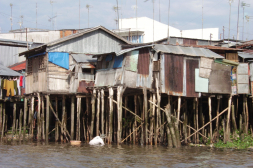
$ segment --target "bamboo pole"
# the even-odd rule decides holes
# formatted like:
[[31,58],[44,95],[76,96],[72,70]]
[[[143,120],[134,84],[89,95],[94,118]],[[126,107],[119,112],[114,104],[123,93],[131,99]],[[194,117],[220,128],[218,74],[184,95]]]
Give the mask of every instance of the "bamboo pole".
[[[134,131],[137,127],[137,124],[136,117],[138,110],[138,106],[137,97],[138,99],[137,95],[134,95],[134,103],[135,107],[135,111],[134,115],[135,113],[134,117],[135,115],[134,120],[133,129]],[[135,145],[136,141],[137,133],[136,131],[133,135],[133,142]]]
[[[225,109],[221,112],[220,111],[219,115],[214,118],[206,124],[192,134],[187,137],[187,139],[194,135],[201,130],[211,123],[211,122],[224,113],[229,109],[227,108]],[[205,135],[204,137],[206,137]]]
[[96,95],[96,91],[97,90],[93,89],[92,100],[91,99],[92,109],[92,113],[91,124],[90,135],[90,139],[94,138],[93,137],[94,127],[95,111],[95,105]]
[[104,126],[105,123],[103,122],[105,121],[104,110],[105,106],[104,105],[104,91],[105,90],[101,89],[101,130],[103,135],[105,133]]
[[49,95],[46,95],[46,134],[45,139],[46,137],[46,142],[48,142],[48,138],[49,128],[49,106],[50,102]]
[[[149,102],[150,106],[150,116],[149,114],[150,121],[150,125],[149,129],[152,134],[153,134],[153,105],[150,103]],[[152,145],[153,137],[153,135],[152,137],[150,133],[149,138],[149,144]],[[153,99],[153,95],[154,94],[150,93],[150,100],[152,103]]]
[[76,140],[80,141],[80,120],[81,106],[81,98],[79,97],[77,97],[77,114],[76,129]]
[[42,109],[41,114],[42,118],[41,116],[42,128],[42,139],[45,140],[45,111],[44,106],[45,108],[44,103],[44,98],[42,95]]
[[130,134],[123,140],[120,142],[122,143],[131,135],[139,129],[144,123],[143,121],[141,124],[142,125],[140,125]]
[[75,110],[74,112],[75,107],[74,109],[75,103],[75,96],[71,96],[71,140],[74,140],[74,122],[75,122],[74,120],[75,118],[74,114]]
[[[212,114],[211,116],[212,111],[211,106],[211,97],[208,97],[208,101],[209,111],[209,121],[213,120],[212,119]],[[212,122],[210,122],[210,135],[211,141],[212,143],[212,136],[213,138],[212,134],[213,136],[212,131]]]
[[158,129],[157,129],[161,124],[160,111],[160,107],[161,97],[159,91],[159,82],[157,78],[156,79],[156,86],[157,100],[157,107],[158,105],[157,111],[156,126],[155,132],[156,130],[155,137],[155,145],[157,145],[158,135]]
[[[59,130],[58,121],[56,118],[55,123],[55,140],[56,142],[59,141]],[[56,95],[55,100],[55,105],[56,115],[58,116],[59,115],[58,112],[58,98]]]
[[90,142],[89,141],[89,135],[88,131],[89,133],[88,128],[90,127],[88,127],[90,112],[90,104],[89,97],[86,97],[86,107],[87,115],[86,120],[87,118],[86,122],[87,124],[87,128],[86,141]]
[[[217,115],[219,115],[220,103],[220,98],[217,97],[217,111],[216,109]],[[218,132],[219,129],[219,116],[216,121],[216,128]]]
[[61,141],[65,141],[64,140],[63,132],[65,131],[63,131],[65,123],[65,119],[66,107],[66,98],[64,94],[62,97],[62,121],[61,121],[63,125],[63,127],[61,127],[61,136],[60,137]]
[[144,118],[146,119],[144,119],[145,133],[144,131],[145,137],[145,144],[148,145],[148,124],[147,126],[148,122],[148,114],[147,109],[148,111],[147,107],[148,109],[147,105],[148,107],[147,94],[147,88],[145,87],[143,88],[144,100]]
[[181,147],[181,145],[179,133],[179,127],[178,129],[179,125],[180,112],[181,106],[181,98],[179,95],[178,100],[178,105],[177,116],[177,120],[175,122],[175,132],[178,144],[177,143],[177,147]]
[[96,118],[97,116],[96,127],[96,135],[99,136],[100,134],[99,128],[100,118],[100,92],[98,89],[97,100],[97,111]]
[[113,128],[113,90],[110,86],[109,91],[109,99],[110,97],[109,102],[109,137],[108,144],[111,144],[112,140]]

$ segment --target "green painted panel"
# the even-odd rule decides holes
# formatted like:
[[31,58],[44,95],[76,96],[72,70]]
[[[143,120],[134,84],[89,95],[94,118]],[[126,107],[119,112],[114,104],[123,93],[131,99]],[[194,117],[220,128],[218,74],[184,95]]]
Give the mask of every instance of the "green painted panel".
[[127,70],[137,72],[137,68],[138,60],[139,50],[134,50],[136,51],[132,51],[128,53],[127,53],[126,57],[125,70]]

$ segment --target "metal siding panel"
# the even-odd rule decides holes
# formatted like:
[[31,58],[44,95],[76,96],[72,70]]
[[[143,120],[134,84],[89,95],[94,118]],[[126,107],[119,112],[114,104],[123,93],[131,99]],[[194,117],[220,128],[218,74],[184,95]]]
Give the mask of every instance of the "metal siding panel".
[[251,62],[250,65],[250,81],[253,81],[253,62]]
[[135,72],[129,71],[125,71],[124,74],[124,84],[128,87],[132,88],[136,88],[137,73]]
[[215,93],[226,94],[230,94],[232,93],[231,88],[231,66],[229,66],[217,63],[213,63],[212,66],[212,70],[209,79],[209,93]]
[[110,69],[112,70],[105,70],[97,71],[96,75],[95,86],[114,86],[115,77],[116,71],[115,69]]
[[138,74],[147,75],[149,75],[149,69],[150,57],[148,48],[141,48],[139,51],[138,64],[137,69],[138,67]]
[[237,68],[237,93],[240,94],[249,94],[249,82],[248,69],[249,71],[248,67],[248,63],[240,63]]
[[190,59],[186,59],[186,96],[189,97],[197,97],[200,95],[196,92],[195,91],[195,69],[199,67],[199,61],[197,60]]
[[79,82],[79,85],[77,91],[79,93],[91,93],[91,90],[88,90],[87,87],[93,87],[94,85],[94,81],[92,81],[92,82],[83,80]]
[[165,81],[165,91],[170,95],[183,95],[183,71],[184,57],[170,54],[164,54],[164,61],[165,77],[164,75]]
[[208,93],[208,89],[209,79],[200,77],[199,74],[199,69],[195,69],[195,92],[197,92]]
[[125,70],[127,70],[137,72],[137,68],[138,60],[139,51],[137,49],[136,51],[132,51],[126,54],[125,61]]

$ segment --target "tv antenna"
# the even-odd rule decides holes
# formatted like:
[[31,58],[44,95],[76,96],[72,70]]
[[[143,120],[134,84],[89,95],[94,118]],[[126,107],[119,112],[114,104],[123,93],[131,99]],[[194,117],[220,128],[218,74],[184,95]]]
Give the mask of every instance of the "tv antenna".
[[18,22],[20,26],[20,30],[21,29],[23,24],[23,20],[24,16],[22,14],[20,17],[20,21]]
[[12,29],[13,23],[12,22],[12,18],[13,20],[12,15],[12,9],[13,5],[14,4],[10,3],[11,11],[11,15],[10,19],[11,23],[11,31]]
[[47,21],[52,22],[52,26],[54,30],[54,18],[58,17],[55,15],[54,17],[53,10],[53,4],[57,2],[55,1],[50,0],[50,3],[52,7],[52,16],[48,18],[50,19]]
[[91,5],[87,4],[86,3],[86,7],[88,11],[88,29],[89,27],[89,10],[91,7]]

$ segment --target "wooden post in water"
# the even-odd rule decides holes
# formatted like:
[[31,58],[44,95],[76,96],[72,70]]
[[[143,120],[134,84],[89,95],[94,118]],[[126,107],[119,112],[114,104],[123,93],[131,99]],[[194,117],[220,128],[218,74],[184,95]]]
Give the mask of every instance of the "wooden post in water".
[[31,100],[31,111],[30,115],[31,119],[31,125],[30,126],[31,130],[31,134],[33,135],[35,126],[34,121],[34,97],[32,97]]
[[246,134],[248,134],[249,120],[249,116],[248,107],[248,103],[246,95],[245,96],[245,100],[246,98],[245,103],[245,109],[246,117],[246,121],[245,130]]
[[1,142],[3,140],[5,128],[5,117],[6,119],[5,110],[5,101],[3,104],[3,123],[2,128],[1,132],[2,130],[1,134],[2,132],[1,137]]
[[105,134],[104,125],[105,118],[104,113],[104,107],[105,109],[104,102],[104,91],[105,90],[101,89],[101,128],[102,134]]
[[100,118],[100,92],[98,89],[97,100],[97,113],[96,118],[97,116],[96,127],[96,135],[99,136],[100,134],[99,128]]
[[75,101],[74,103],[75,99],[74,101],[75,97],[76,96],[71,96],[71,140],[74,140],[74,109]]
[[226,137],[226,141],[230,141],[230,122],[231,108],[231,104],[232,96],[230,95],[228,102],[228,108],[227,121],[226,132],[227,130]]
[[[153,116],[154,118],[153,113],[153,104],[151,103],[149,103],[150,109],[149,113],[150,115],[149,114],[150,122],[149,127],[150,125],[149,129],[150,131],[149,138],[149,144],[152,145],[153,137]],[[153,95],[154,94],[150,93],[150,101],[153,102]]]
[[89,140],[89,133],[88,135],[89,130],[88,132],[88,127],[90,112],[90,104],[89,97],[86,97],[86,106],[87,114],[87,118],[86,123],[87,121],[87,134],[86,139],[87,137],[86,141],[89,142],[90,138]]
[[145,87],[143,88],[144,100],[144,121],[145,129],[144,131],[145,137],[144,141],[147,146],[148,144],[148,115],[147,110],[148,112],[148,107],[147,92],[147,88]]
[[[208,101],[209,111],[209,118],[210,122],[212,119],[211,111],[212,113],[211,104],[211,97],[208,97]],[[213,138],[212,134],[213,136],[212,131],[212,122],[211,122],[210,123],[210,138],[212,143],[212,136]]]
[[232,113],[232,117],[231,115],[233,127],[234,129],[234,133],[237,129],[237,128],[235,116],[235,108],[233,103],[231,107]]
[[48,141],[49,137],[48,139],[49,127],[49,104],[50,102],[49,95],[46,95],[46,135],[45,138],[47,143]]
[[[59,141],[59,123],[58,119],[54,119],[56,120],[55,123],[55,140],[56,142]],[[55,109],[56,115],[58,118],[58,98],[56,95],[55,100]]]
[[111,144],[112,140],[113,130],[113,90],[110,86],[109,91],[109,137],[108,144]]
[[[199,128],[199,116],[198,114],[199,110],[198,112],[199,106],[199,102],[197,97],[196,100],[196,130],[200,129]],[[199,131],[197,134],[197,144],[199,144]]]
[[94,127],[95,113],[95,105],[96,95],[96,91],[97,90],[93,89],[92,100],[91,99],[92,109],[92,115],[91,122],[90,135],[90,139],[94,138],[93,137],[93,135],[94,129],[93,131]]
[[65,107],[66,100],[65,95],[63,95],[62,98],[62,119],[61,123],[62,123],[61,131],[61,135],[60,138],[61,136],[61,141],[64,141],[64,136],[63,135],[65,122],[65,118],[66,108],[65,110],[66,106]]
[[42,128],[42,139],[45,140],[45,111],[44,106],[45,108],[44,103],[44,98],[42,95],[42,103],[41,101],[42,106],[42,110],[41,114],[42,118],[41,116]]
[[[134,99],[135,113],[137,116],[138,108],[138,102],[137,97],[138,99],[137,95],[134,95]],[[135,130],[137,127],[136,115],[134,118],[133,130]],[[134,132],[133,135],[133,144],[137,143],[136,142],[137,132]]]
[[[217,97],[217,111],[216,109],[217,116],[219,115],[220,105],[220,97]],[[219,131],[219,117],[217,117],[216,123],[216,129],[218,133]]]
[[24,120],[23,125],[24,125],[23,128],[23,140],[25,140],[26,132],[26,128],[27,114],[27,99],[25,96],[24,101],[24,118],[23,122]]
[[117,143],[118,145],[121,141],[122,129],[122,99],[124,91],[123,86],[118,86],[117,89],[117,104],[118,120],[118,124],[117,139]]
[[80,120],[81,106],[81,98],[79,97],[77,97],[77,114],[76,129],[76,140],[80,141]]
[[22,125],[22,121],[23,113],[22,109],[20,109],[19,122],[19,138],[21,141],[21,137]]
[[178,146],[177,139],[175,134],[175,130],[174,130],[171,118],[171,97],[172,96],[168,95],[168,103],[165,109],[166,112],[165,112],[167,119],[168,125],[167,123],[168,127],[167,130],[168,142],[168,146],[170,147],[174,146],[176,147]]
[[3,113],[2,107],[3,109],[3,103],[0,103],[0,130],[2,130],[2,124],[3,116],[2,111]]
[[37,140],[39,140],[40,142],[41,138],[41,117],[40,119],[41,113],[41,98],[39,93],[37,93],[38,99],[38,104],[37,107],[38,107],[37,111],[38,109],[37,114]]
[[12,130],[12,138],[13,140],[13,135],[17,133],[15,132],[16,118],[16,102],[14,102],[13,105],[13,117]]
[[178,96],[178,107],[177,114],[178,112],[177,116],[177,120],[173,122],[175,122],[175,130],[177,141],[177,147],[181,147],[180,137],[179,132],[179,122],[180,116],[181,102],[181,98],[182,97]]
[[161,96],[159,92],[159,82],[157,78],[156,79],[156,85],[157,99],[157,107],[158,105],[157,110],[156,124],[155,131],[155,145],[157,145],[158,135],[158,127],[160,127],[161,123],[160,112],[160,108]]

